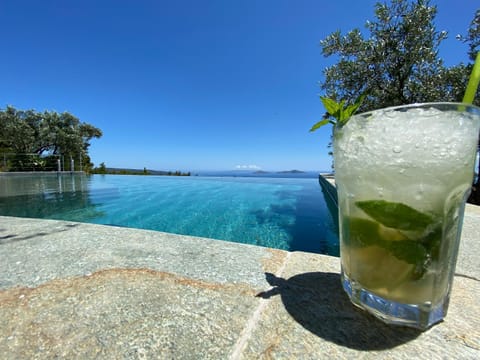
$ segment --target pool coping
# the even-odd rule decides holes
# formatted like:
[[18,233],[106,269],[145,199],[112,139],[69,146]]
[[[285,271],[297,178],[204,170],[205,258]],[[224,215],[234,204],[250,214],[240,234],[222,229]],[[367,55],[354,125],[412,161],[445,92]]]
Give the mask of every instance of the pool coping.
[[388,326],[352,306],[339,285],[339,258],[310,253],[293,252],[222,241],[143,230],[62,221],[18,218],[0,216],[0,351],[5,359],[31,358],[46,359],[56,357],[79,358],[222,358],[239,359],[262,358],[316,358],[326,356],[340,358],[377,358],[400,359],[419,356],[433,358],[478,358],[480,354],[480,310],[477,304],[480,293],[479,248],[480,208],[467,204],[458,261],[449,312],[445,321],[422,333],[415,330]]

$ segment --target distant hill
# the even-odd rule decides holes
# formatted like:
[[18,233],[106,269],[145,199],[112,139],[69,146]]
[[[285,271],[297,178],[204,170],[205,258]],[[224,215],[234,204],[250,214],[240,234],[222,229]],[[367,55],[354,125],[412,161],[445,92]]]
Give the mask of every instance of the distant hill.
[[286,171],[282,171],[276,172],[282,174],[288,174],[286,173],[292,174],[296,174],[305,173],[304,171],[296,170],[290,170]]

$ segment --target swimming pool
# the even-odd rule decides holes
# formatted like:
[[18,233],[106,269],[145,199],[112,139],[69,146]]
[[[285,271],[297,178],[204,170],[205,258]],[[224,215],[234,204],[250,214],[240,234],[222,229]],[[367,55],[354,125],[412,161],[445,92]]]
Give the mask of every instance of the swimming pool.
[[293,251],[306,251],[338,256],[338,239],[317,179],[313,178],[197,177],[139,176],[113,175],[51,175],[0,176],[0,215],[65,220],[145,229],[245,243]]

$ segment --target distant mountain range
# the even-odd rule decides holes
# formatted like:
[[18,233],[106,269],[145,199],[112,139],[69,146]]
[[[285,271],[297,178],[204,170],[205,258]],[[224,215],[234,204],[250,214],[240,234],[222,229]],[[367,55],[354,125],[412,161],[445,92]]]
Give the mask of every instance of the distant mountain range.
[[[295,170],[288,170],[284,171],[278,171],[273,173],[282,174],[299,174],[306,173],[305,171]],[[258,174],[269,174],[273,172],[266,171],[260,170],[253,173]]]
[[230,177],[257,177],[280,178],[317,178],[320,172],[318,171],[306,171],[294,170],[276,171],[254,170],[231,170],[229,171],[205,171],[193,172],[192,175],[205,176]]

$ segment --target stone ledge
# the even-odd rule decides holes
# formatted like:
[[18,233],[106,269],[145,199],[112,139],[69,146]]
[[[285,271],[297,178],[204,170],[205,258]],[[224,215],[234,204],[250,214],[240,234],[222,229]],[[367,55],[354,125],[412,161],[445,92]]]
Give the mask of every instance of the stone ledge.
[[201,359],[299,358],[314,359],[323,357],[401,359],[420,356],[426,358],[480,358],[480,310],[477,303],[480,293],[478,249],[480,214],[467,206],[459,258],[449,313],[444,322],[423,333],[410,329],[388,326],[350,304],[340,285],[339,258],[300,252],[289,253],[284,251],[208,239],[202,239],[157,232],[59,221],[0,217],[0,352],[3,359],[100,358],[156,358]]

